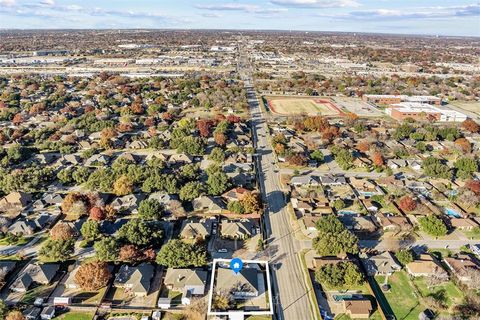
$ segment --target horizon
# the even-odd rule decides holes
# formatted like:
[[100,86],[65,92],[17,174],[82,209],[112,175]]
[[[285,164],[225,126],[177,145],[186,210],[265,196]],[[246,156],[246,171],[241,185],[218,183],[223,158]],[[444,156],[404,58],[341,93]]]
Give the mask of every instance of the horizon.
[[0,0],[0,30],[137,30],[141,29],[158,30],[224,30],[269,31],[330,32],[429,36],[480,37],[480,3],[473,0],[465,1],[444,0],[440,1],[426,0],[419,4],[411,0],[403,1],[340,0],[331,1],[319,0],[235,0],[224,2],[213,0],[204,1],[180,0],[173,3],[158,5],[148,0],[140,0],[135,5],[123,0],[116,1],[114,9],[107,1],[49,0]]

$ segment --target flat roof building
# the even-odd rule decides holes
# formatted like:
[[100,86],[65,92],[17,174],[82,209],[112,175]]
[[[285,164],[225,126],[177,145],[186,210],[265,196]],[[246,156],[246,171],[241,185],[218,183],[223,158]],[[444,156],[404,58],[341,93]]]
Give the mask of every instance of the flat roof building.
[[432,117],[435,121],[444,122],[462,122],[466,120],[467,116],[462,113],[457,111],[431,105],[427,104],[410,102],[401,102],[393,105],[385,109],[385,113],[397,120],[403,120],[407,118],[412,118],[415,120],[425,120],[429,117]]
[[362,99],[365,101],[374,103],[379,104],[383,104],[387,105],[396,104],[403,102],[407,102],[427,104],[434,105],[441,105],[443,99],[433,96],[418,96],[396,95],[372,95],[366,94],[368,95],[363,95]]

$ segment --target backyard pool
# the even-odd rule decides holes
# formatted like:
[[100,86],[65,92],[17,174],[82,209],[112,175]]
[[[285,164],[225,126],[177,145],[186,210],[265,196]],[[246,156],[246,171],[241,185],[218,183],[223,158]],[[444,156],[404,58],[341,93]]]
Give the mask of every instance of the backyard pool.
[[455,210],[451,208],[445,208],[445,213],[450,217],[456,218],[460,218],[463,216],[460,213]]
[[357,215],[358,213],[354,211],[346,210],[342,210],[338,211],[338,214],[343,215]]

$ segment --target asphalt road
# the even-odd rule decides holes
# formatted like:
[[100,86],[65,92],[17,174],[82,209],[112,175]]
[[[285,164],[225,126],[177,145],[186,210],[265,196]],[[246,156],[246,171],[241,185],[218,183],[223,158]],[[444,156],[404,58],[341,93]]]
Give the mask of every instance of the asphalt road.
[[315,319],[316,316],[312,313],[304,275],[298,254],[303,246],[294,236],[291,224],[279,178],[278,167],[267,139],[268,133],[267,123],[261,110],[253,88],[247,86],[247,95],[250,108],[254,141],[257,148],[257,154],[256,161],[259,178],[260,190],[267,207],[265,214],[265,224],[270,262],[273,266],[273,286],[275,291],[273,297],[276,308],[277,319],[295,320],[300,319]]

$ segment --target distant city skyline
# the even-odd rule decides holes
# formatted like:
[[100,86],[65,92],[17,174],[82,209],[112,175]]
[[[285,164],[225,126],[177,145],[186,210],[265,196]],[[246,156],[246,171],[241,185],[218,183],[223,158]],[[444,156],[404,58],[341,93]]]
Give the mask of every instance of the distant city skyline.
[[407,0],[266,0],[233,0],[229,1],[209,0],[187,0],[165,1],[139,0],[133,2],[125,0],[106,1],[102,0],[0,0],[0,29],[105,29],[128,28],[175,29],[241,29],[323,31],[380,33],[413,34],[459,36],[480,36],[480,2],[473,0],[423,0],[419,1]]

